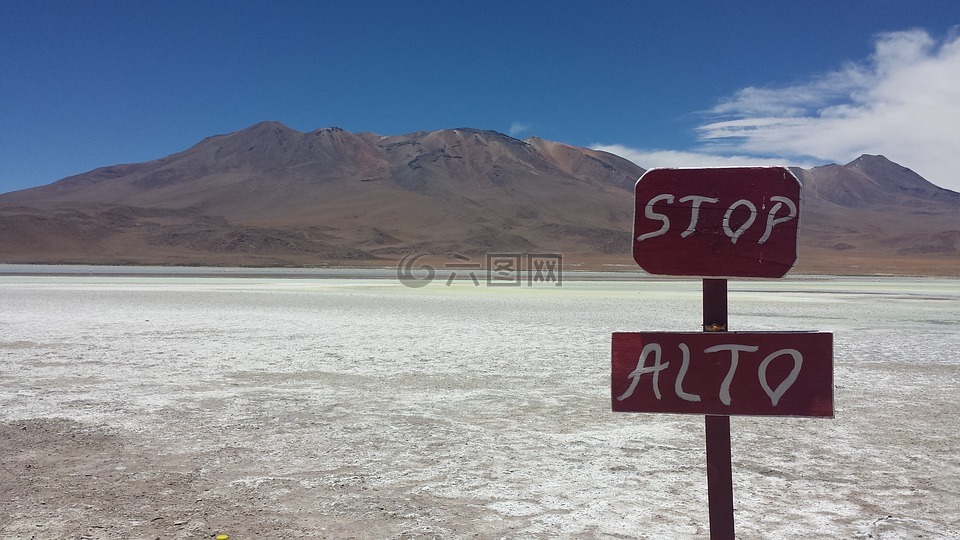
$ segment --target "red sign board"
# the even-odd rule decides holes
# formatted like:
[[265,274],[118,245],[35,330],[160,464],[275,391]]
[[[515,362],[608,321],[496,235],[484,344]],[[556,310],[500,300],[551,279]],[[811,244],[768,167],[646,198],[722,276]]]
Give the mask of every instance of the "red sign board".
[[814,332],[713,332],[677,333],[642,332],[638,333],[612,333],[612,407],[615,412],[690,413],[692,414],[833,417],[832,333]]
[[754,167],[750,168],[655,169],[648,170],[637,182],[633,250],[634,259],[642,269],[651,274],[710,277],[783,277],[796,263],[801,184],[790,171],[782,167]]

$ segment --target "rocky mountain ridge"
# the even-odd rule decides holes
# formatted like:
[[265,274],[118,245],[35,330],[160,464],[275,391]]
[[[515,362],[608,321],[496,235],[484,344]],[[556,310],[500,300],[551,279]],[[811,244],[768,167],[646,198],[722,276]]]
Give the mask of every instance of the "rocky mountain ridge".
[[[233,133],[209,137],[182,152],[148,162],[104,167],[44,186],[0,195],[0,262],[291,266],[390,264],[407,254],[478,256],[491,252],[555,252],[581,267],[630,267],[634,183],[645,170],[616,155],[537,138],[519,140],[494,131],[463,128],[390,136],[328,128],[302,133],[275,122],[264,122]],[[861,272],[876,267],[876,271],[960,273],[960,194],[939,188],[882,156],[863,156],[848,164],[793,170],[804,184],[800,265],[812,271]]]

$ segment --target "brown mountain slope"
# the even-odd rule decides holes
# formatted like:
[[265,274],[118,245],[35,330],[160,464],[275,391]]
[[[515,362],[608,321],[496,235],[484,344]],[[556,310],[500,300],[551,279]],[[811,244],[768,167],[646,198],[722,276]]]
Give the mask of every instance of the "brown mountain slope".
[[[276,122],[265,122],[234,133],[211,137],[180,153],[146,163],[106,167],[36,188],[0,195],[0,262],[268,265],[390,264],[407,254],[464,255],[481,262],[487,252],[562,252],[569,263],[600,267],[611,264],[632,267],[630,252],[634,184],[644,169],[614,155],[536,138],[521,141],[496,132],[464,128],[386,137],[368,133],[353,134],[334,127],[301,134]],[[864,156],[849,164],[795,171],[804,183],[800,269],[839,272],[905,272],[960,273],[960,194],[938,188],[881,156]]]
[[[209,264],[302,264],[351,263],[367,260],[389,261],[412,252],[477,255],[493,250],[619,253],[629,246],[630,190],[643,169],[613,155],[543,141],[526,143],[495,132],[459,129],[386,137],[369,134],[354,135],[336,128],[300,133],[276,123],[262,123],[236,133],[208,138],[186,151],[147,163],[103,168],[44,186],[0,196],[1,258],[7,261],[59,261]],[[65,245],[58,241],[72,229],[90,232]]]
[[793,170],[803,184],[803,200],[801,261],[807,268],[828,271],[833,267],[850,272],[933,273],[947,275],[960,275],[960,194],[937,187],[910,170],[879,156],[864,155],[845,165],[832,165],[806,170]]
[[844,208],[875,207],[922,207],[938,203],[953,205],[960,204],[960,193],[942,189],[927,181],[911,170],[896,164],[881,156],[863,155],[845,166],[831,165],[815,168],[809,171],[801,171],[798,175],[804,183],[805,195],[816,201],[829,203]]

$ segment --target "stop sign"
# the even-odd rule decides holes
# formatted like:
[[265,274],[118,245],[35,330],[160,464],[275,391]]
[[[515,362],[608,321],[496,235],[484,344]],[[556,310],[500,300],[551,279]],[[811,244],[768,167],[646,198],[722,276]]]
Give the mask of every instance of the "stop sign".
[[801,185],[798,179],[785,167],[726,167],[694,169],[650,169],[637,181],[633,247],[633,257],[641,268],[650,274],[708,277],[783,277],[794,265],[797,258]]

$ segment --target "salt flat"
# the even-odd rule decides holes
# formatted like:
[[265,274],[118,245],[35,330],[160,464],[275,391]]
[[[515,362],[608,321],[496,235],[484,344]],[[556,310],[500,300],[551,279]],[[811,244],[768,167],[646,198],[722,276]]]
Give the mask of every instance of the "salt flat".
[[[697,538],[707,537],[703,417],[610,413],[610,334],[614,331],[699,331],[700,285],[695,281],[580,281],[505,288],[463,281],[409,289],[394,279],[0,275],[0,482],[7,494],[0,502],[0,538],[207,538],[219,532],[238,538]],[[960,456],[956,451],[960,420],[960,280],[873,278],[797,278],[729,283],[731,330],[815,330],[835,332],[836,419],[734,417],[731,425],[738,538],[960,538]]]

